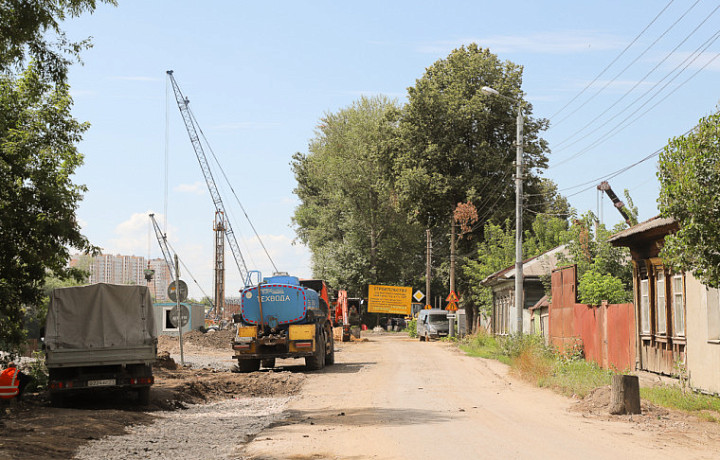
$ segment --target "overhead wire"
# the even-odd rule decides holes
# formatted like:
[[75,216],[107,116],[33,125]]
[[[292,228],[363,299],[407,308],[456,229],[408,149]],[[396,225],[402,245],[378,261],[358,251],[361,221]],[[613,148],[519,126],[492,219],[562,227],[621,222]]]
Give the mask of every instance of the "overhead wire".
[[275,264],[266,247],[246,211],[228,178],[222,165],[220,164],[214,151],[210,145],[202,129],[197,122],[194,113],[188,108],[188,110],[192,119],[211,153],[212,156],[216,164],[237,202],[244,215],[251,227],[261,246],[276,272],[278,272],[277,266]]
[[633,65],[653,47],[669,32],[698,4],[700,0],[696,0],[689,8],[658,37],[641,53],[632,61],[596,92],[578,107],[570,113],[554,124],[554,126],[557,126],[573,115],[601,93],[614,82],[626,71]]
[[[680,65],[686,65],[647,100],[626,117],[609,130],[604,133],[583,149],[553,165],[552,168],[561,165],[586,153],[609,140],[613,136],[625,129],[635,122],[684,85],[717,58],[717,55],[707,62],[701,69],[697,71],[689,78],[676,87],[659,101],[629,123],[624,124],[655,98],[664,90],[691,65],[702,55],[707,48],[720,38],[720,31],[718,31],[707,41],[703,44],[705,48],[697,49],[673,70],[674,73]],[[648,92],[646,92],[632,104],[634,104]],[[650,90],[657,88],[654,85]],[[691,57],[691,61],[687,62]]]
[[652,20],[608,65],[589,83],[577,94],[561,108],[548,118],[552,120],[561,113],[584,93],[593,85],[597,82],[599,78],[607,72],[618,59],[624,55],[627,51],[657,20],[667,9],[672,4],[674,0],[670,0],[666,5]]
[[[671,57],[677,50],[681,46],[714,14],[720,9],[720,4],[714,9],[671,51],[648,72],[617,100],[598,115],[565,139],[557,144],[556,151],[562,151],[580,142],[596,132],[629,109],[669,77],[693,55],[690,55],[651,87],[622,109],[603,123],[582,137],[563,147],[560,147],[584,131],[628,96],[656,70],[661,65]],[[704,51],[717,39],[718,34],[717,32],[698,47],[694,53],[698,53],[698,49]],[[567,161],[567,159],[552,166],[554,167]],[[650,97],[655,97],[657,94]]]

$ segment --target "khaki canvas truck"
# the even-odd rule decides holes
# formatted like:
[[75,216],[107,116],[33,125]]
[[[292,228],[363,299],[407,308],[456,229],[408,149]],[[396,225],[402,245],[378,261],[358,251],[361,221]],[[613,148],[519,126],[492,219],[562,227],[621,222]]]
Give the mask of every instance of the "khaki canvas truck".
[[151,295],[147,287],[132,285],[99,284],[54,289],[51,294],[44,334],[44,347],[49,375],[49,389],[52,405],[63,405],[67,395],[109,388],[121,388],[135,391],[138,396],[137,400],[142,406],[149,403],[150,388],[154,381],[152,367],[157,355],[157,339]]

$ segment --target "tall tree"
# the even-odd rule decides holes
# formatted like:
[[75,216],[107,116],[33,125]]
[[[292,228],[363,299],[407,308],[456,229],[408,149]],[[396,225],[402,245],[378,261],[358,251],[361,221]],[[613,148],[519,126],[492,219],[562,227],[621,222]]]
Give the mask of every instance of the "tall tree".
[[80,232],[75,213],[85,187],[73,184],[71,176],[83,160],[75,145],[89,125],[77,122],[70,114],[71,102],[67,85],[53,85],[43,80],[32,66],[18,80],[6,75],[0,77],[0,185],[0,234],[0,342],[11,347],[18,345],[23,339],[23,308],[27,305],[36,305],[42,300],[44,279],[48,270],[61,278],[82,277],[82,271],[66,268],[70,246],[85,251],[94,249]]
[[417,225],[408,224],[405,215],[398,211],[396,194],[391,187],[388,156],[388,146],[396,135],[396,122],[399,110],[395,102],[383,97],[362,98],[349,107],[325,115],[321,120],[315,136],[310,142],[308,154],[295,154],[293,166],[298,185],[295,191],[301,201],[294,218],[299,238],[310,247],[313,254],[313,270],[315,275],[327,279],[333,286],[348,288],[357,295],[365,284],[380,282],[408,283],[423,273],[423,232]]
[[[472,201],[481,216],[508,214],[513,211],[513,162],[515,158],[516,124],[518,104],[522,103],[524,116],[524,147],[527,172],[525,183],[531,192],[539,187],[539,179],[534,171],[547,166],[547,143],[537,135],[547,127],[547,120],[532,118],[532,105],[523,100],[521,67],[509,61],[502,61],[488,50],[472,44],[452,51],[449,56],[434,63],[416,83],[414,87],[408,88],[408,103],[404,108],[400,122],[401,143],[396,150],[394,164],[401,201],[416,221],[427,224],[429,219],[444,227],[450,223],[450,218],[457,203]],[[489,85],[505,97],[486,95],[480,89]]]
[[[75,42],[68,40],[59,24],[68,18],[76,17],[87,12],[92,13],[97,6],[98,0],[1,0],[0,5],[0,73],[6,74],[21,71],[29,59],[35,62],[35,71],[41,78],[60,83],[65,83],[69,66],[74,59],[79,59],[80,51],[91,46],[90,38]],[[116,5],[116,0],[100,0],[100,2]]]
[[[79,52],[90,45],[89,40],[74,42],[67,39],[60,27],[62,20],[95,10],[97,0],[3,0],[0,4],[0,350],[15,351],[24,338],[26,310],[38,307],[41,303],[46,275],[80,279],[83,275],[80,270],[66,268],[70,247],[90,252],[96,249],[81,234],[74,212],[86,188],[73,183],[71,177],[77,167],[82,164],[82,157],[75,146],[88,126],[72,118],[70,111],[72,103],[66,82],[68,69],[73,60],[79,60]],[[115,0],[105,0],[107,4],[115,4]]]
[[665,245],[661,254],[673,267],[691,272],[699,279],[711,287],[720,287],[720,233],[718,229],[720,222],[720,113],[716,113],[700,120],[696,127],[687,135],[673,138],[660,154],[658,176],[660,183],[659,209],[664,217],[674,217],[679,222],[679,230],[665,238]]
[[[408,100],[400,119],[400,137],[394,151],[393,161],[396,184],[401,204],[413,221],[433,229],[434,239],[446,238],[450,231],[451,218],[458,203],[471,203],[477,211],[479,222],[472,227],[479,236],[487,222],[501,223],[514,214],[514,170],[517,112],[521,104],[524,118],[524,158],[526,166],[524,185],[532,198],[530,205],[539,201],[541,183],[536,171],[547,166],[547,144],[538,136],[547,126],[547,120],[532,118],[532,105],[525,101],[521,86],[523,68],[509,61],[502,61],[487,49],[472,44],[453,50],[446,58],[435,61],[408,91]],[[466,238],[460,241],[457,266],[463,265],[462,254],[471,254],[478,239]],[[481,89],[486,86],[496,89],[503,97],[484,94]],[[437,260],[446,260],[450,255],[446,252],[442,253],[433,248]],[[457,280],[458,289],[469,286],[462,280]],[[527,213],[524,220],[531,222],[535,214]],[[438,245],[438,249],[451,247]]]

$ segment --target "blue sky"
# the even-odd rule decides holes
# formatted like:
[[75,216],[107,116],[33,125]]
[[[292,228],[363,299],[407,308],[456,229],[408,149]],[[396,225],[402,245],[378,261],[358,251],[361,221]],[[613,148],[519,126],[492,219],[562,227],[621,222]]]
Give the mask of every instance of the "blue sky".
[[[523,88],[536,117],[551,118],[551,127],[543,136],[551,144],[550,169],[544,175],[554,180],[579,213],[598,208],[594,180],[642,160],[717,108],[720,71],[720,44],[711,40],[720,29],[720,14],[714,1],[521,1],[365,2],[119,1],[119,7],[100,6],[94,14],[70,20],[64,25],[71,38],[93,37],[94,47],[83,54],[84,66],[74,65],[70,75],[76,118],[93,124],[80,147],[86,158],[75,179],[89,187],[78,213],[85,234],[106,252],[161,257],[155,237],[149,238],[148,212],[156,213],[171,242],[205,292],[211,294],[214,208],[164,72],[172,69],[229,180],[280,270],[306,277],[310,275],[308,250],[293,243],[292,214],[298,202],[292,192],[295,185],[289,163],[294,152],[305,152],[321,115],[348,106],[362,95],[384,94],[404,102],[407,88],[436,60],[446,57],[452,49],[474,42],[524,67]],[[618,195],[627,187],[639,209],[641,221],[657,214],[656,157],[609,180]],[[249,265],[268,275],[272,270],[230,191],[216,177]],[[242,286],[234,266],[228,261],[227,295],[232,295]],[[603,217],[610,226],[622,219],[604,197]],[[200,289],[186,275],[192,296],[201,297]],[[165,201],[166,151],[169,191]],[[702,55],[691,54],[710,39]],[[674,68],[686,70],[672,81]],[[647,30],[621,55],[647,25]],[[597,81],[572,101],[597,76]]]

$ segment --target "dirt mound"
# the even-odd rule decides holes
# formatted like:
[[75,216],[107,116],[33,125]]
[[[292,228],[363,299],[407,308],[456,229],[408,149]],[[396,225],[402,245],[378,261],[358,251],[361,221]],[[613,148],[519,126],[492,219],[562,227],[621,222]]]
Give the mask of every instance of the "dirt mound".
[[[571,411],[599,415],[608,415],[611,403],[611,386],[602,386],[594,389],[584,398],[571,407]],[[641,411],[643,415],[660,417],[668,415],[669,411],[661,407],[652,404],[645,400],[641,400]]]
[[[204,333],[197,330],[190,331],[183,333],[183,344],[189,351],[206,349],[215,350],[227,350],[231,348],[231,343],[235,331],[231,328],[218,331],[211,331]],[[158,339],[158,351],[167,351],[175,354],[179,353],[179,338],[175,336],[161,335]]]
[[219,371],[211,369],[203,369],[199,370],[186,368],[175,370],[159,369],[156,374],[156,383],[150,396],[158,396],[152,399],[152,404],[161,409],[171,409],[186,403],[201,403],[235,397],[253,397],[286,396],[298,393],[305,378],[304,374],[285,372],[257,372],[246,374],[239,374],[227,371]]
[[178,367],[176,363],[168,351],[162,351],[157,354],[157,360],[154,366],[157,368],[161,368],[165,369],[174,370]]

